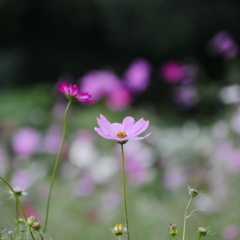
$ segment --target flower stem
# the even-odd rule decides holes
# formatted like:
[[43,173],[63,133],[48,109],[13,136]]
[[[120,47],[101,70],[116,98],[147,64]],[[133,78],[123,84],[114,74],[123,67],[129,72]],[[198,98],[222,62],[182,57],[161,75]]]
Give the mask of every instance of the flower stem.
[[121,145],[122,159],[122,180],[123,184],[124,200],[124,204],[125,218],[127,230],[127,239],[130,240],[130,236],[128,220],[127,202],[126,185],[126,179],[125,168],[124,151],[123,144],[119,144]]
[[193,198],[193,196],[191,196],[186,208],[184,218],[183,231],[183,235],[182,240],[185,240],[186,226],[186,222],[188,210],[190,205]]
[[17,229],[19,226],[19,222],[18,221],[19,217],[18,210],[18,202],[16,198],[16,219]]
[[[14,190],[11,186],[4,178],[0,176],[0,178],[10,189],[14,195],[15,198],[18,206],[20,206],[20,208],[24,217],[25,220],[27,220],[26,214],[24,210],[23,206],[20,200]],[[31,232],[31,236],[33,240],[35,240],[35,239],[32,233]],[[18,219],[16,219],[17,221],[18,223]]]
[[70,107],[71,103],[71,99],[68,103],[65,113],[64,119],[64,123],[62,137],[59,149],[55,163],[54,169],[53,171],[51,183],[49,192],[47,206],[46,211],[45,224],[43,232],[44,234],[46,231],[46,230],[48,222],[49,211],[51,198],[53,186],[59,162],[63,147],[65,137],[66,133],[67,120]]

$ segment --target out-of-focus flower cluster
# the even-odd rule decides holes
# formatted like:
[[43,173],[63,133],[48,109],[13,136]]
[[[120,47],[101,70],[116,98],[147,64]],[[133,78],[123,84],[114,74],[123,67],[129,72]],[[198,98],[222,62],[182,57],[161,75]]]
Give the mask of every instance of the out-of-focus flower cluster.
[[110,109],[115,110],[122,110],[126,108],[131,105],[134,99],[134,95],[144,91],[147,87],[149,83],[150,79],[151,69],[150,64],[146,61],[142,59],[138,59],[133,62],[125,72],[123,77],[121,80],[114,72],[105,70],[98,70],[92,71],[88,73],[80,79],[80,90],[84,92],[85,91],[90,91],[95,101],[105,98],[108,105]]

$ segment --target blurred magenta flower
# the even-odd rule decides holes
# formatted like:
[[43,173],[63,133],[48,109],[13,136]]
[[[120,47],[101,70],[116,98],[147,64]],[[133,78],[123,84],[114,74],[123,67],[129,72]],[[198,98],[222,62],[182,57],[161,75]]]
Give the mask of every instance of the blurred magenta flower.
[[18,155],[30,155],[36,152],[39,148],[41,140],[41,136],[40,136],[39,132],[32,128],[28,127],[29,128],[23,128],[18,130],[16,134],[13,136],[12,143],[12,147],[14,152]]
[[107,94],[107,100],[108,106],[109,106],[111,110],[116,111],[122,110],[129,106],[132,102],[133,100],[133,96],[131,92],[124,86],[120,86],[115,90],[108,93],[110,94]]
[[162,76],[167,82],[172,83],[180,82],[184,79],[186,75],[186,71],[184,66],[180,63],[176,61],[170,61],[166,63],[161,67],[160,72]]
[[143,118],[138,121],[137,120],[136,124],[134,118],[129,116],[124,119],[122,123],[110,123],[104,116],[100,114],[100,119],[97,118],[98,124],[101,128],[97,128],[95,127],[94,129],[98,134],[105,138],[115,140],[121,143],[130,140],[140,140],[145,138],[149,136],[152,133],[150,133],[143,137],[138,137],[139,134],[146,130],[149,124],[149,121],[145,121]]
[[77,86],[75,85],[69,84],[65,82],[62,82],[58,87],[59,91],[65,94],[65,95],[69,100],[74,101],[79,101],[89,103],[93,103],[93,100],[91,99],[91,95],[87,93],[79,93],[79,90]]
[[224,31],[220,31],[222,32],[217,33],[210,41],[208,44],[209,49],[214,53],[217,54],[222,54],[225,58],[230,59],[235,57],[238,53],[238,47],[236,43],[233,39],[230,34]]
[[131,91],[136,92],[140,92],[145,90],[149,83],[149,80],[151,72],[151,68],[148,62],[142,59],[140,59],[133,61],[133,62],[130,66],[126,71],[124,75],[124,83]]
[[83,91],[86,91],[88,89],[91,91],[92,95],[96,102],[102,98],[106,98],[108,106],[113,110],[121,110],[129,106],[132,102],[133,97],[129,89],[125,86],[124,85],[120,78],[112,72],[110,71],[91,71],[82,78],[80,83],[81,87],[79,88]]

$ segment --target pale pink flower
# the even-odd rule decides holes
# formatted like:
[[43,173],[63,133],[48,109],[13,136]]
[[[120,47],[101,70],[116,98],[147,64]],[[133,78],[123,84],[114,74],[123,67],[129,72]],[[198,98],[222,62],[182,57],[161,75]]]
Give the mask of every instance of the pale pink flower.
[[118,76],[114,73],[110,71],[103,70],[99,71],[95,70],[88,73],[81,78],[80,88],[83,92],[87,90],[89,90],[91,93],[95,101],[97,101],[109,94],[109,93],[114,92],[118,89],[121,84],[121,81]]
[[136,92],[140,92],[145,90],[149,83],[149,80],[151,72],[151,68],[148,62],[142,59],[137,59],[139,60],[135,60],[126,71],[124,75],[124,82],[125,84],[131,91]]
[[39,148],[41,141],[41,137],[39,132],[32,128],[28,127],[27,128],[23,128],[19,129],[13,137],[12,142],[12,147],[14,152],[18,155],[22,155],[27,156],[35,153]]
[[95,127],[94,129],[98,134],[105,138],[115,140],[120,143],[125,142],[129,140],[140,140],[145,138],[149,136],[152,133],[150,133],[143,137],[138,137],[139,133],[140,134],[147,129],[149,125],[149,121],[145,121],[143,118],[139,120],[135,123],[135,122],[134,118],[129,116],[124,119],[122,123],[110,123],[104,116],[100,114],[100,119],[97,118],[98,124],[101,128],[97,128]]
[[65,82],[62,82],[58,87],[59,91],[65,94],[65,95],[69,100],[74,101],[79,101],[89,103],[93,103],[93,100],[91,99],[91,95],[87,93],[79,93],[79,90],[77,86],[75,85],[69,84]]

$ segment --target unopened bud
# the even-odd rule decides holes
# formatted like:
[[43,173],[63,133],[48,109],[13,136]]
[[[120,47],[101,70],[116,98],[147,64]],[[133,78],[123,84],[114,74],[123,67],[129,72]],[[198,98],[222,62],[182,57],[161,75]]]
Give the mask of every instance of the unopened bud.
[[36,223],[35,221],[31,227],[33,227],[31,228],[38,231],[41,227],[40,223],[36,221]]
[[13,189],[15,193],[18,197],[27,195],[28,194],[24,191],[25,190],[20,187],[14,187]]
[[22,218],[18,218],[17,222],[20,224],[24,223],[26,221]]
[[31,216],[27,219],[26,224],[30,227],[32,227],[36,219],[34,216]]
[[123,234],[123,225],[121,224],[116,224],[112,230],[113,233],[118,236]]
[[203,228],[204,227],[199,227],[197,231],[198,232],[200,236],[206,236],[207,232],[207,229]]
[[194,189],[190,187],[188,187],[189,193],[189,195],[193,197],[197,197],[199,194],[198,190]]
[[174,237],[178,234],[178,230],[176,224],[171,224],[170,222],[169,226],[170,224],[169,229],[169,233]]

